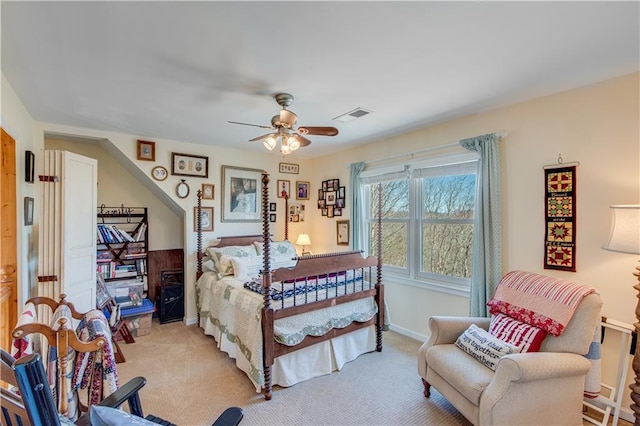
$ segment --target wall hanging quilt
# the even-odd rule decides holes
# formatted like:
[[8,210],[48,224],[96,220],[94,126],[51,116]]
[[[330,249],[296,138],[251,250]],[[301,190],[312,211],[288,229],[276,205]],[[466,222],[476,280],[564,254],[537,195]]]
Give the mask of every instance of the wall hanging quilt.
[[576,166],[549,169],[545,169],[546,203],[546,220],[545,253],[544,268],[576,272]]

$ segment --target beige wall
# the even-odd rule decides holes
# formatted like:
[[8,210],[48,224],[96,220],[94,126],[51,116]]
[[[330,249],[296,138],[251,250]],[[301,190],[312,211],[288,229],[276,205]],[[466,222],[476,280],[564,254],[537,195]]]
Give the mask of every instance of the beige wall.
[[[195,320],[195,234],[192,230],[196,188],[203,182],[216,184],[215,200],[203,203],[215,207],[215,230],[208,237],[262,232],[259,224],[220,223],[220,166],[224,164],[264,169],[271,173],[272,180],[283,179],[311,181],[311,199],[306,204],[308,221],[290,227],[290,238],[295,238],[299,232],[308,231],[313,243],[311,249],[316,253],[344,249],[335,244],[335,220],[322,217],[315,207],[314,195],[323,179],[339,178],[344,185],[349,181],[349,163],[376,159],[454,142],[460,139],[496,131],[506,131],[508,135],[501,144],[503,234],[504,270],[524,269],[578,281],[597,288],[605,302],[603,314],[624,322],[633,323],[636,300],[632,273],[638,261],[637,256],[607,252],[600,248],[607,236],[610,224],[609,204],[640,204],[639,74],[636,73],[582,88],[499,109],[476,114],[378,141],[334,155],[309,161],[292,158],[287,160],[300,164],[300,175],[281,175],[277,173],[278,155],[209,147],[183,142],[153,139],[157,142],[156,163],[135,160],[137,136],[37,123],[35,133],[17,139],[20,156],[24,149],[41,149],[44,132],[103,138],[128,157],[145,179],[185,213],[183,235],[186,257],[187,321]],[[579,161],[577,189],[577,273],[569,273],[542,269],[544,226],[543,202],[544,196],[543,165],[556,163],[559,153],[567,161]],[[397,330],[421,339],[428,333],[427,320],[433,314],[465,315],[468,310],[467,298],[427,290],[400,282],[385,280],[392,324]],[[165,182],[154,182],[149,176],[152,166],[159,164],[169,168],[171,151],[207,155],[210,159],[210,179],[188,178],[192,195],[182,201],[173,194],[179,177],[170,176]],[[13,92],[5,96],[6,81],[3,76],[3,121],[28,133],[30,118]],[[610,347],[605,345],[603,363],[604,376],[610,376],[613,365],[607,361],[618,358],[609,354]],[[274,234],[275,239],[282,238],[283,202],[278,198],[278,229]],[[33,189],[21,184],[20,196]],[[342,218],[348,218],[349,202]]]
[[[43,141],[34,134],[34,122],[31,116],[2,73],[0,88],[1,95],[0,124],[15,140],[16,162],[16,216],[18,220],[18,231],[17,252],[18,266],[17,271],[18,293],[18,305],[20,306],[30,297],[29,289],[36,286],[37,262],[38,249],[37,251],[39,219],[37,204],[35,207],[33,225],[24,227],[22,220],[23,216],[23,197],[31,197],[37,200],[37,185],[24,183],[25,167],[25,151],[29,150],[37,154],[42,148]],[[36,160],[35,176],[38,174],[39,166]]]
[[[503,271],[523,269],[577,281],[595,287],[604,299],[603,315],[631,324],[635,322],[636,291],[631,287],[638,281],[631,275],[638,262],[638,256],[609,252],[601,249],[610,229],[610,214],[608,206],[614,204],[640,204],[640,147],[639,74],[636,73],[575,90],[541,98],[509,107],[473,115],[373,143],[341,153],[337,162],[335,156],[314,160],[316,181],[329,176],[348,179],[348,163],[376,159],[453,142],[465,138],[497,131],[505,131],[509,133],[501,143],[501,172],[503,231]],[[544,210],[544,184],[543,165],[556,163],[560,153],[565,162],[580,161],[577,174],[577,273],[543,270]],[[465,315],[469,312],[467,299],[385,279],[386,293],[394,328],[421,339],[428,334],[428,318],[434,314]],[[617,342],[610,337],[603,348],[603,371],[606,378],[611,378],[617,357]],[[330,239],[322,239],[322,235],[332,235],[334,223],[322,219],[314,225],[313,239],[331,245]]]
[[[196,194],[202,183],[213,183],[215,187],[215,200],[203,200],[203,206],[214,206],[214,231],[205,233],[203,243],[204,247],[220,236],[231,235],[262,234],[262,223],[239,223],[221,222],[221,165],[227,165],[265,170],[269,173],[272,183],[279,179],[290,180],[293,188],[296,180],[313,182],[309,161],[296,158],[295,163],[300,164],[300,173],[296,175],[278,173],[278,163],[284,161],[278,153],[250,152],[237,149],[226,149],[183,142],[128,135],[78,128],[47,123],[38,123],[36,133],[56,135],[55,139],[68,141],[83,138],[97,140],[124,155],[128,164],[122,165],[126,170],[123,175],[134,175],[159,198],[164,199],[165,203],[176,207],[183,224],[179,231],[185,250],[185,273],[186,321],[190,324],[195,323],[197,316],[195,301],[196,250],[197,244],[194,229],[194,209],[197,203]],[[175,195],[175,187],[183,177],[170,175],[165,181],[154,181],[149,173],[154,166],[161,165],[171,170],[171,152],[209,156],[209,179],[190,177],[184,178],[190,187],[190,195],[182,200]],[[152,140],[156,142],[156,162],[137,160],[136,143],[138,139]],[[284,201],[274,196],[270,201],[277,203],[277,224],[271,229],[274,239],[282,239],[284,235]],[[301,223],[294,223],[289,225],[289,239],[295,239],[300,232],[310,232],[311,224],[308,220]],[[126,184],[129,193],[120,195],[128,199],[135,199],[137,192],[137,183]],[[153,230],[150,222],[150,238],[153,244],[156,234],[172,224],[156,224]],[[173,240],[180,237],[167,237],[159,236],[165,239],[167,245],[178,247]],[[306,209],[315,204],[314,200],[305,201]],[[114,184],[121,194],[122,185]],[[318,188],[312,182],[311,192]],[[105,168],[99,164],[99,171]],[[106,177],[99,177],[99,182]],[[95,151],[92,155],[98,155]]]
[[[473,115],[369,144],[364,147],[343,152],[338,157],[332,156],[313,161],[318,181],[326,175],[348,179],[348,166],[351,162],[371,160],[450,143],[464,138],[496,131],[507,131],[507,136],[501,143],[501,174],[503,225],[503,270],[524,269],[578,281],[597,288],[605,301],[603,314],[628,323],[634,323],[635,296],[633,271],[637,261],[635,256],[609,252],[601,249],[610,228],[609,204],[640,204],[640,163],[639,74],[633,74],[583,88],[541,98],[509,107]],[[560,153],[565,161],[579,161],[581,165],[577,168],[577,273],[543,270],[544,208],[544,184],[543,165],[556,163]],[[427,318],[444,309],[439,300],[433,300],[433,293],[412,286],[411,301],[421,300],[421,310],[400,309],[406,298],[394,304],[392,311],[394,324],[423,335],[428,333]],[[320,221],[314,227],[312,237],[333,231],[334,222]],[[468,306],[460,306],[452,301],[458,309],[450,313],[465,314]],[[394,302],[394,290],[388,296]]]
[[129,207],[147,207],[148,211],[149,235],[149,250],[180,249],[184,248],[183,233],[183,220],[182,215],[178,216],[166,205],[140,182],[107,151],[101,146],[101,142],[88,142],[64,140],[49,137],[45,137],[45,149],[69,151],[98,160],[98,206],[103,204],[108,207],[118,207],[122,205]]

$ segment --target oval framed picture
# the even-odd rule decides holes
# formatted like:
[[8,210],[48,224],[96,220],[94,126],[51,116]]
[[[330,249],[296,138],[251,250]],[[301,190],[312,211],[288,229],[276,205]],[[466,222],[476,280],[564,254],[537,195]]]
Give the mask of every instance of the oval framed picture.
[[185,198],[189,195],[190,189],[188,185],[183,178],[182,180],[181,178],[181,182],[177,184],[176,189],[176,195],[180,198]]
[[151,174],[153,178],[159,181],[161,181],[165,180],[168,176],[168,172],[166,168],[162,166],[156,166],[152,169]]

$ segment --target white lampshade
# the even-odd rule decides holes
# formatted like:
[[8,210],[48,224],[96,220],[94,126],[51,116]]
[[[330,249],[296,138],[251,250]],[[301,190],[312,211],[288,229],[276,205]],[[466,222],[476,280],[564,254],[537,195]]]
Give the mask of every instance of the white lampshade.
[[305,233],[300,233],[296,241],[296,245],[307,246],[311,245],[311,243],[309,235]]
[[289,136],[288,139],[288,144],[291,151],[295,151],[296,150],[300,147],[300,143],[297,138],[296,138],[293,136]]
[[263,140],[263,145],[269,150],[273,150],[277,143],[277,139],[272,136],[270,136]]
[[612,212],[612,224],[610,234],[608,240],[602,248],[607,250],[624,253],[635,254],[640,254],[640,205],[610,205]]

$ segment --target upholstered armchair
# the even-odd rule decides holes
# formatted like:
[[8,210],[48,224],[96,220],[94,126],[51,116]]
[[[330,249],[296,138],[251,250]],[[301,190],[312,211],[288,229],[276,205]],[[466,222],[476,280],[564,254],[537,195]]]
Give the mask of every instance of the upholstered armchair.
[[[469,354],[461,343],[462,336],[469,332],[472,323],[481,329],[475,331],[474,335],[487,332],[497,315],[487,318],[433,316],[429,321],[431,335],[418,351],[418,371],[423,380],[425,397],[429,397],[432,386],[441,394],[471,422],[476,425],[550,425],[554,424],[573,425],[582,425],[582,404],[585,387],[585,378],[595,364],[585,356],[594,340],[601,317],[602,300],[596,292],[590,291],[579,298],[568,320],[558,336],[545,332],[537,352],[519,352],[510,346],[505,355],[496,358],[493,370]],[[520,275],[514,280],[545,280],[545,285],[562,285],[567,282],[539,275],[516,271]],[[525,311],[511,300],[512,305],[505,304],[511,313]],[[532,301],[539,311],[541,298],[525,299]],[[515,279],[511,272],[503,278],[498,289],[508,277]]]

